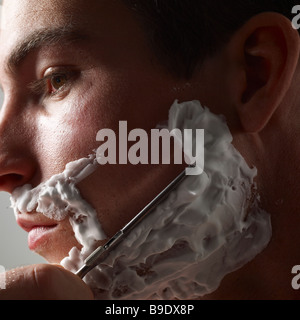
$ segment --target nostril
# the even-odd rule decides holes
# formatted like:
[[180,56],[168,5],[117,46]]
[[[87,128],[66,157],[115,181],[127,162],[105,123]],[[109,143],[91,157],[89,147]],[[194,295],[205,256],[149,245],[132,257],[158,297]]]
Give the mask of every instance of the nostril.
[[1,191],[5,191],[11,193],[15,188],[24,184],[24,176],[20,174],[6,174],[2,176],[0,176],[0,189]]

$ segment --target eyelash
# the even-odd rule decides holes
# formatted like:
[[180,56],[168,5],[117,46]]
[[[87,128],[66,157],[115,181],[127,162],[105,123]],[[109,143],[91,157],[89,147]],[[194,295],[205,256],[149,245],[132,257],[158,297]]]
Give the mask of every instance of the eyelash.
[[[31,83],[30,82],[29,88],[33,93],[37,95],[41,95],[45,98],[49,97],[53,97],[59,95],[59,94],[64,92],[67,87],[69,86],[71,81],[75,79],[76,73],[75,71],[64,71],[60,72],[58,71],[54,71],[49,74],[41,79],[35,81]],[[51,85],[51,81],[59,77],[65,78],[66,82],[65,84],[64,84],[59,88],[54,91],[50,92],[49,93],[49,89]]]

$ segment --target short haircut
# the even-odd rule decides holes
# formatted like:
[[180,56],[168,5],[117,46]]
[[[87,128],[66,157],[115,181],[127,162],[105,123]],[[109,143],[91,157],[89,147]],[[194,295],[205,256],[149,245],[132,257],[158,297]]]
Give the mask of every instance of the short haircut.
[[292,8],[300,2],[291,0],[191,0],[122,0],[128,7],[136,13],[141,22],[143,27],[147,34],[152,46],[160,60],[172,73],[180,77],[191,77],[196,67],[209,56],[217,52],[244,23],[252,17],[263,12],[276,12],[281,14],[292,20]]

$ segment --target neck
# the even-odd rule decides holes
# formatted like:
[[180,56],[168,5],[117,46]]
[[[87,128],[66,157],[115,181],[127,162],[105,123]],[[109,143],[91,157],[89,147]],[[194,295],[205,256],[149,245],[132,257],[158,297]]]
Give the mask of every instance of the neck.
[[[272,215],[273,235],[268,247],[253,260],[242,268],[224,278],[218,290],[211,294],[203,297],[203,299],[214,300],[261,300],[270,299],[279,300],[300,299],[300,290],[293,289],[292,284],[292,279],[298,275],[292,273],[292,268],[296,265],[300,265],[300,256],[299,249],[296,245],[299,237],[299,232],[294,227],[291,231],[291,225],[299,226],[300,221],[293,221],[300,218],[295,214],[295,219],[287,219],[283,220],[280,215]],[[297,282],[300,284],[300,278]]]

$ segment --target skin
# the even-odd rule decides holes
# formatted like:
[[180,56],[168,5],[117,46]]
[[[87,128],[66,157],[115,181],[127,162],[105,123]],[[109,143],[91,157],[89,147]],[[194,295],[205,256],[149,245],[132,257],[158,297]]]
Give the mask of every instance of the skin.
[[[299,173],[297,139],[299,132],[299,99],[296,94],[299,75],[298,59],[299,51],[299,37],[288,20],[278,14],[268,13],[257,16],[247,22],[217,54],[203,62],[189,81],[171,76],[159,62],[148,43],[144,33],[131,13],[118,1],[88,1],[78,0],[60,1],[52,0],[38,1],[32,8],[32,0],[5,0],[0,38],[0,82],[6,97],[0,115],[0,185],[2,191],[12,192],[16,187],[29,183],[35,186],[63,170],[66,163],[87,156],[99,145],[96,141],[96,134],[102,128],[110,128],[117,131],[119,120],[127,120],[129,128],[140,128],[149,130],[168,117],[168,109],[176,98],[180,101],[198,99],[216,113],[225,115],[234,138],[234,144],[243,155],[249,164],[258,167],[257,183],[264,209],[272,214],[273,238],[267,249],[252,262],[245,267],[225,278],[219,290],[208,298],[213,299],[296,298],[299,294],[291,288],[291,268],[300,262],[298,233],[299,219],[297,203]],[[131,218],[183,169],[178,166],[128,166],[103,166],[79,185],[82,196],[97,210],[99,219],[107,235],[111,236]],[[29,275],[23,278],[24,270],[19,269],[8,275],[15,280],[8,283],[9,290],[1,290],[2,298],[22,297],[19,287],[31,289],[32,299],[39,296],[40,291],[44,292],[44,298],[75,298],[70,292],[85,292],[85,298],[91,298],[91,294],[82,281],[63,270],[65,282],[59,281],[62,273],[54,271],[59,268],[52,265],[48,267],[28,266],[25,273]],[[87,37],[82,41],[67,43],[63,42],[37,48],[23,59],[16,70],[8,70],[6,66],[7,59],[18,43],[32,32],[46,28],[61,28],[72,23],[75,29],[79,28]],[[33,249],[52,263],[58,263],[76,243],[69,221],[58,222],[52,235]],[[56,94],[48,95],[54,90],[49,79],[42,95],[35,93],[27,86],[49,74],[50,67],[74,71],[77,76],[68,78],[67,84]],[[51,224],[53,221],[36,212],[21,214],[20,219],[41,224]],[[46,289],[49,279],[57,280],[61,287],[53,289],[51,295],[47,296]],[[40,286],[34,286],[37,274],[43,279]],[[54,294],[60,289],[67,293],[64,297]],[[79,290],[68,290],[75,287]]]
[[[91,39],[65,47],[64,43],[37,50],[23,61],[17,74],[13,76],[4,72],[3,88],[6,93],[2,114],[3,124],[14,120],[14,124],[2,126],[2,145],[7,148],[11,147],[11,155],[6,157],[14,160],[2,170],[7,174],[2,177],[4,190],[10,192],[18,185],[30,183],[34,186],[50,178],[53,174],[62,172],[66,163],[87,156],[100,145],[96,140],[96,133],[103,128],[112,128],[116,133],[120,119],[128,120],[128,132],[133,128],[141,128],[149,130],[162,120],[167,119],[167,107],[175,100],[175,95],[172,91],[173,81],[154,60],[141,33],[125,8],[110,1],[94,1],[92,7],[83,1],[64,1],[40,2],[33,12],[27,1],[21,3],[17,1],[4,5],[4,13],[8,22],[1,35],[3,44],[1,61],[5,61],[6,57],[18,41],[39,28],[51,28],[63,26],[68,21],[69,11],[75,12],[73,19]],[[78,186],[83,196],[99,213],[99,218],[107,235],[111,236],[131,218],[162,189],[177,172],[178,168],[165,171],[157,166],[150,167],[144,166],[118,166],[104,166]],[[75,65],[71,69],[79,70],[80,74],[63,93],[33,103],[29,102],[28,85],[33,81],[42,77],[44,72],[51,67],[63,66]],[[35,250],[51,262],[58,263],[76,243],[68,219],[58,225],[57,230],[50,239]],[[24,217],[25,221],[36,219],[45,223],[50,223],[42,214],[29,214]],[[38,11],[42,14],[36,25],[23,30],[26,19],[35,20]],[[20,181],[16,182],[7,173],[18,173]],[[122,26],[115,25],[114,20],[108,19],[113,14]],[[158,181],[156,186],[149,185],[152,178]],[[30,109],[24,108],[24,104],[31,105]],[[142,192],[147,185],[148,193]],[[17,135],[15,129],[22,128]],[[91,23],[85,23],[88,16]],[[132,206],[132,198],[137,199]],[[77,12],[79,5],[83,10]],[[108,184],[111,192],[107,192]],[[142,107],[144,112],[138,112]],[[108,37],[106,30],[110,30]]]

